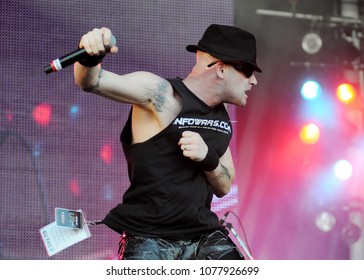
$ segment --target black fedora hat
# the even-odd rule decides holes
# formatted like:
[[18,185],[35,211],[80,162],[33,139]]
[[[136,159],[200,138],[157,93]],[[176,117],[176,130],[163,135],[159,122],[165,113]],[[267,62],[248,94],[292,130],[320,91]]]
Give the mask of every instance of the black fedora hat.
[[254,35],[237,27],[225,25],[211,24],[206,30],[197,45],[189,45],[185,48],[191,52],[195,52],[198,50],[206,52],[218,59],[225,62],[244,62],[254,67],[255,71],[262,72],[262,71],[258,66],[256,62],[256,41]]

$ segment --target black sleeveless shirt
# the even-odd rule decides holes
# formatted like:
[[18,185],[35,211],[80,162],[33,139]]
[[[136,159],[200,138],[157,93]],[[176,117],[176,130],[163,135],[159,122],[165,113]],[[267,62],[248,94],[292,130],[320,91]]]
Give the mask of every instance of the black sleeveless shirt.
[[203,171],[191,159],[184,157],[178,143],[183,131],[189,130],[199,133],[207,144],[215,150],[220,157],[224,154],[229,144],[232,133],[232,127],[225,106],[221,104],[213,108],[209,107],[186,87],[179,77],[169,81],[182,100],[183,104],[181,112],[166,128],[146,141],[141,143],[131,144],[131,113],[121,134],[121,141],[128,166],[128,173],[131,184],[123,196],[123,202],[119,204],[108,213],[103,221],[107,226],[119,233],[125,231],[131,234],[149,237],[163,237],[173,239],[192,238],[213,230],[221,228],[217,215],[210,210],[213,196],[212,188],[207,180]]

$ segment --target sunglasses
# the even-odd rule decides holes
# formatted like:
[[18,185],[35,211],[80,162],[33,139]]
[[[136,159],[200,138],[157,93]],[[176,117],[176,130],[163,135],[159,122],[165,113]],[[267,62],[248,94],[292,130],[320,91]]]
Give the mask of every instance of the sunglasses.
[[219,61],[215,61],[207,65],[207,67],[211,67],[217,63],[220,62],[224,63],[233,67],[238,71],[243,73],[247,78],[250,78],[253,74],[255,70],[254,67],[246,63],[236,62],[229,62]]

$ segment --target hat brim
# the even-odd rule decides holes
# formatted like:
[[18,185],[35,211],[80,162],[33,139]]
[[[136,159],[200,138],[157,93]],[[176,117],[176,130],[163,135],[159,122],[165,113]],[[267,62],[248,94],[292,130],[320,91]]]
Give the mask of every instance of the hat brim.
[[255,71],[261,73],[262,71],[258,66],[257,64],[251,61],[246,60],[239,58],[234,57],[226,55],[212,51],[210,51],[199,46],[195,45],[188,45],[187,47],[186,45],[186,50],[190,52],[196,53],[198,50],[201,51],[208,53],[214,57],[220,59],[225,62],[243,62],[248,64],[254,67]]

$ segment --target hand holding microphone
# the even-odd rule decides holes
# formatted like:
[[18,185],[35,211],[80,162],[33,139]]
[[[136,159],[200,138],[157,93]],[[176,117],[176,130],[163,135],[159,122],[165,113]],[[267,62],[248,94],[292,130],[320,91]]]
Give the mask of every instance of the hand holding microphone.
[[83,65],[87,67],[91,67],[95,66],[101,62],[106,53],[117,53],[118,49],[116,45],[116,40],[109,29],[105,28],[97,29],[96,28],[82,36],[81,40],[79,44],[79,49],[68,54],[60,58],[58,58],[50,62],[50,64],[45,67],[44,70],[47,74],[58,71],[78,61]]

